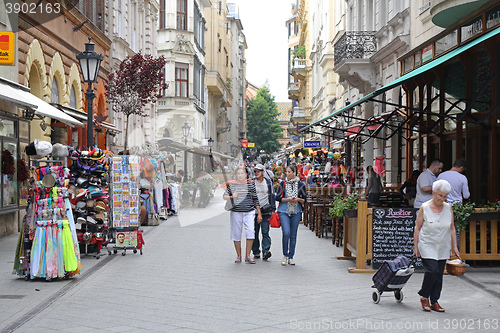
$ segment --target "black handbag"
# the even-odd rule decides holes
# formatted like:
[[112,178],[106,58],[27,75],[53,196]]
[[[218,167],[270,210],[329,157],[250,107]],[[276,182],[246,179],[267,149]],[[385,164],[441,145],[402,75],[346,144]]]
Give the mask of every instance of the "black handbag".
[[261,214],[265,215],[269,215],[273,213],[274,211],[273,207],[269,204],[267,204],[265,205],[260,208],[261,212]]

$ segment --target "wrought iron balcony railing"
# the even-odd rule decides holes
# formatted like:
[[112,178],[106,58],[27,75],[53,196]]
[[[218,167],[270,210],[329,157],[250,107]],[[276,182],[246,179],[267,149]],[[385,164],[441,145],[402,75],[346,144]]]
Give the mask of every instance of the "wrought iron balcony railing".
[[348,59],[362,59],[367,58],[375,54],[377,50],[375,34],[375,31],[351,31],[345,33],[334,46],[334,64],[337,65],[342,61]]

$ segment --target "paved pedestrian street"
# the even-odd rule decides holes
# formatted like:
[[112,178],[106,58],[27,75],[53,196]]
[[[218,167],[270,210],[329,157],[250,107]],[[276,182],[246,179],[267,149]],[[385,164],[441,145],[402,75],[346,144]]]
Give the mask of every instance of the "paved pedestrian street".
[[271,229],[273,255],[268,262],[259,259],[255,265],[234,263],[235,251],[229,237],[229,213],[223,210],[223,202],[215,199],[206,209],[184,208],[178,216],[171,216],[156,227],[145,227],[145,239],[144,254],[106,255],[97,260],[91,256],[82,258],[82,274],[71,279],[48,282],[40,280],[26,281],[11,274],[17,234],[0,239],[1,278],[0,283],[0,332],[258,332],[405,331],[409,332],[448,331],[498,331],[500,316],[500,291],[498,277],[500,272],[498,268],[470,268],[464,277],[445,276],[443,292],[440,303],[446,309],[446,313],[424,312],[421,308],[417,293],[423,277],[421,273],[414,274],[403,290],[405,297],[403,303],[397,303],[392,293],[383,294],[380,304],[372,303],[371,274],[349,274],[347,268],[356,264],[352,261],[342,261],[335,258],[343,250],[332,245],[330,239],[318,238],[304,226],[300,224],[295,258],[296,266],[281,266],[281,230]]

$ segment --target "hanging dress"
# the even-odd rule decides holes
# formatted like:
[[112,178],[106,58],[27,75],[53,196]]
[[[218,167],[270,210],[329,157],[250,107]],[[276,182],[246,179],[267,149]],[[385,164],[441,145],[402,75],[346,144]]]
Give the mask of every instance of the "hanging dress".
[[64,277],[65,273],[64,264],[64,256],[63,239],[62,234],[63,220],[58,220],[56,225],[57,229],[56,233],[57,245],[57,249],[58,253],[57,262],[58,277]]
[[56,247],[53,241],[52,224],[52,220],[47,221],[46,234],[46,249],[45,256],[46,268],[45,266],[46,272],[46,276],[47,280],[57,277],[57,257],[56,259],[57,252],[55,252]]
[[73,239],[68,220],[63,220],[63,230],[62,228],[63,243],[64,263],[65,271],[70,272],[76,271],[78,268],[78,263],[76,255],[74,249]]
[[38,273],[40,265],[40,260],[42,245],[44,248],[45,243],[42,244],[43,238],[42,240],[43,232],[43,225],[42,221],[37,221],[37,228],[35,234],[31,251],[30,262],[30,274],[32,279],[36,277]]

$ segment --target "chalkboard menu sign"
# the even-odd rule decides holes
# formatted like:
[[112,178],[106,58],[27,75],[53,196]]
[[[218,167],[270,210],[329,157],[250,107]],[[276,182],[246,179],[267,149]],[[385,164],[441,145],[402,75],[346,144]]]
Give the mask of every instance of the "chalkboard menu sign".
[[[385,209],[381,208],[373,208],[373,254],[372,265],[373,269],[377,269],[382,265],[384,261],[395,259],[398,255],[403,255],[409,258],[413,255],[414,245],[413,237],[416,217],[418,209],[390,208]],[[415,265],[417,269],[421,264],[420,259]]]

